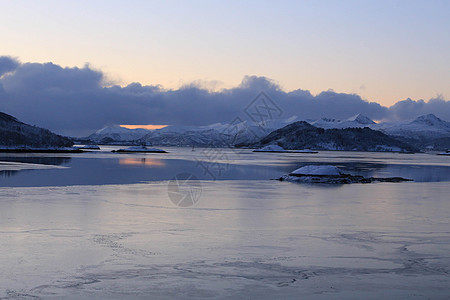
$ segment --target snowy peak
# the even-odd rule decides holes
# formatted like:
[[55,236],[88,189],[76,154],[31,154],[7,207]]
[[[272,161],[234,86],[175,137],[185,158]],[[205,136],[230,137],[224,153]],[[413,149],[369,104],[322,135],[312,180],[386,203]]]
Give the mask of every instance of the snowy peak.
[[359,128],[367,126],[377,124],[373,120],[361,114],[359,114],[344,120],[329,118],[322,118],[318,120],[309,123],[314,126],[319,127],[326,129],[330,129],[334,128],[338,129],[351,128]]
[[177,133],[182,134],[188,132],[196,132],[203,131],[218,130],[218,131],[222,130],[227,126],[226,124],[218,123],[214,123],[214,124],[199,126],[188,126],[170,125],[163,128],[152,131],[152,132],[159,133]]
[[404,152],[415,151],[416,149],[405,143],[379,131],[373,130],[367,127],[363,128],[327,129],[321,129],[313,126],[305,122],[296,122],[275,131],[251,146],[259,147],[267,145],[277,145],[288,150],[303,149],[307,148],[317,150],[333,150],[356,151],[393,151]]
[[299,119],[295,116],[288,119],[269,120],[263,124],[259,124],[245,120],[241,120],[231,123],[218,123],[200,126],[188,126],[172,125],[159,129],[154,130],[134,129],[133,130],[117,126],[105,127],[86,138],[96,143],[109,144],[109,143],[132,142],[138,143],[145,142],[150,145],[173,146],[190,146],[194,145],[205,146],[209,145],[226,146],[244,143],[254,142],[265,136],[274,130],[285,126]]
[[[437,117],[433,114],[426,115],[420,116],[411,122],[389,123],[379,124],[379,129],[387,134],[405,137],[416,140],[430,141],[432,139],[444,138],[445,139],[450,136],[450,122],[444,121]],[[436,147],[440,148],[445,146],[441,145]],[[442,144],[441,140],[438,144]],[[424,145],[427,147],[430,145]],[[435,146],[432,146],[433,149]]]
[[435,114],[428,114],[426,115],[420,116],[410,123],[413,124],[423,125],[435,127],[446,128],[450,129],[450,123],[442,120],[434,115]]
[[119,126],[121,125],[116,125],[114,126],[108,126],[101,129],[95,132],[95,134],[126,134],[139,133],[146,134],[150,131],[145,129],[140,128],[134,129],[130,129],[123,127]]
[[107,126],[100,129],[95,132],[94,134],[106,134],[114,131],[117,132],[121,127],[117,125],[118,126]]
[[[446,122],[431,114],[418,117],[416,120],[407,122],[377,123],[361,113],[346,119],[323,118],[316,120],[301,121],[299,117],[294,116],[287,119],[278,119],[270,120],[262,124],[241,120],[231,123],[218,123],[200,126],[189,126],[171,125],[157,130],[135,129],[130,129],[118,126],[106,127],[99,130],[87,138],[96,144],[112,144],[124,142],[138,144],[145,142],[149,145],[172,146],[204,146],[213,145],[218,146],[241,145],[247,145],[257,142],[275,130],[288,126],[299,130],[306,129],[311,130],[311,126],[327,129],[368,128],[381,131],[386,134],[414,140],[426,140],[450,137],[450,122]],[[441,148],[448,148],[445,143]],[[415,143],[420,147],[424,145]]]
[[359,114],[347,119],[347,121],[352,122],[354,122],[365,125],[369,125],[376,124],[372,119],[368,118],[368,117],[361,114]]
[[148,134],[150,131],[146,129],[139,128],[135,129],[130,129],[118,125],[114,126],[108,126],[96,131],[94,134],[93,134],[86,138],[97,143],[101,143],[113,141],[119,141],[123,142],[128,141],[133,141],[141,138]]
[[322,119],[308,121],[308,123],[314,126],[327,129],[332,128],[340,128],[340,126],[341,120],[329,118],[320,118]]

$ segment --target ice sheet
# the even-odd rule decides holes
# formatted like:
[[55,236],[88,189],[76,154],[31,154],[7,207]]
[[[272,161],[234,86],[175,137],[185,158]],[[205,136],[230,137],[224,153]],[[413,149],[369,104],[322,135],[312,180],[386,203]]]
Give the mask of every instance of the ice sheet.
[[193,208],[177,208],[168,197],[168,181],[126,185],[10,188],[0,188],[0,297],[7,299],[124,299],[281,299],[447,299],[450,292],[450,210],[448,182],[420,183],[385,183],[336,187],[308,186],[276,181],[201,181],[202,196]]

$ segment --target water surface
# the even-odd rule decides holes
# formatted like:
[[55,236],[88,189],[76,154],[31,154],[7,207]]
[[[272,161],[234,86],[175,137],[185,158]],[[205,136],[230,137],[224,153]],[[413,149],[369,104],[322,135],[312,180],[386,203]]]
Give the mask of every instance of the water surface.
[[[449,158],[423,154],[406,155],[387,153],[326,152],[315,155],[272,154],[268,153],[254,154],[247,150],[238,155],[229,149],[215,153],[216,163],[227,168],[221,173],[207,173],[197,162],[211,162],[211,152],[191,151],[187,149],[170,149],[170,154],[131,154],[119,155],[105,152],[76,155],[2,155],[0,161],[19,162],[25,165],[11,167],[0,176],[0,262],[0,299],[11,299],[316,299],[447,299],[450,292],[450,215]],[[338,185],[308,185],[270,180],[303,165],[312,164],[336,164],[348,172],[380,177],[399,176],[414,178],[415,182]],[[178,208],[169,198],[169,179],[180,172],[193,172],[200,178],[201,195],[194,207]],[[51,166],[43,170],[32,164]]]
[[119,184],[129,184],[150,181],[170,180],[177,174],[185,172],[193,174],[200,180],[268,180],[277,178],[307,164],[332,164],[338,166],[345,172],[354,175],[361,175],[369,177],[393,177],[398,176],[411,179],[418,182],[429,182],[450,181],[450,158],[429,154],[372,153],[327,151],[315,154],[254,153],[249,150],[236,150],[223,148],[199,149],[193,152],[188,148],[170,148],[168,154],[149,153],[145,154],[122,154],[109,152],[114,147],[108,147],[102,151],[79,154],[6,154],[0,155],[0,161],[63,166],[67,168],[11,171],[0,170],[0,186],[53,186]]

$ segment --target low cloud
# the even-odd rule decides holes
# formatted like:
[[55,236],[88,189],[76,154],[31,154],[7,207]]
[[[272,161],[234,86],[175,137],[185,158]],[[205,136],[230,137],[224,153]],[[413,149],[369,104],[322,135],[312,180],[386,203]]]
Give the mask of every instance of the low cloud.
[[15,59],[11,57],[7,56],[0,56],[0,79],[5,73],[13,71],[18,67],[20,63]]
[[283,91],[277,82],[264,77],[246,76],[238,87],[215,91],[195,82],[176,89],[167,90],[157,85],[144,86],[138,83],[133,83],[124,87],[116,86],[105,86],[106,79],[103,73],[86,65],[82,68],[64,68],[52,63],[21,63],[10,57],[0,57],[0,111],[8,113],[25,122],[44,127],[60,133],[80,136],[89,134],[103,126],[117,124],[158,124],[181,125],[204,125],[219,122],[230,122],[236,117],[242,117],[245,107],[263,90],[280,108],[282,112],[281,118],[287,118],[294,115],[304,119],[314,119],[322,117],[345,118],[361,113],[373,119],[391,119],[402,120],[411,119],[426,113],[433,113],[442,118],[450,120],[450,102],[441,98],[414,101],[409,99],[399,102],[388,108],[374,102],[366,101],[356,94],[337,93],[331,90],[315,95],[306,90]]
[[418,116],[432,113],[441,118],[445,120],[450,120],[450,102],[443,99],[441,95],[439,97],[431,99],[426,102],[422,100],[415,101],[408,98],[408,99],[398,102],[389,108],[389,114],[388,118],[394,120],[407,120],[415,118]]

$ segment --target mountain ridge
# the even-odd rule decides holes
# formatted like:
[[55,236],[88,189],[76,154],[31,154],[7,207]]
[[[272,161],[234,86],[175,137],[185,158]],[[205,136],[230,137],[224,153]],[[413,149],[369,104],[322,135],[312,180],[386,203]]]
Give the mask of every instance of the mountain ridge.
[[[300,120],[294,116],[287,119],[271,120],[265,122],[264,126],[246,121],[241,121],[235,124],[219,123],[202,126],[169,126],[158,130],[130,129],[114,127],[103,128],[87,138],[96,143],[117,143],[124,142],[138,144],[144,143],[161,146],[206,146],[211,145],[225,147],[242,144],[253,144],[273,131]],[[316,127],[325,129],[368,128],[379,131],[411,145],[424,150],[428,149],[443,150],[450,148],[450,127],[450,123],[439,118],[432,114],[420,116],[413,120],[405,122],[390,122],[376,123],[368,117],[362,114],[358,114],[345,119],[322,118],[317,120],[307,120],[308,123]]]
[[73,141],[69,138],[58,135],[46,129],[30,125],[22,122],[10,115],[0,112],[0,147],[3,148],[29,147],[38,148],[45,148],[54,147],[58,148],[65,147],[69,147],[73,145]]
[[418,150],[404,142],[398,140],[379,131],[373,130],[367,127],[363,128],[325,129],[316,127],[304,121],[299,121],[274,131],[256,143],[248,145],[254,147],[260,147],[268,145],[277,145],[288,150],[296,150],[308,148],[314,150],[332,150],[355,151],[384,151],[407,152],[414,152]]

